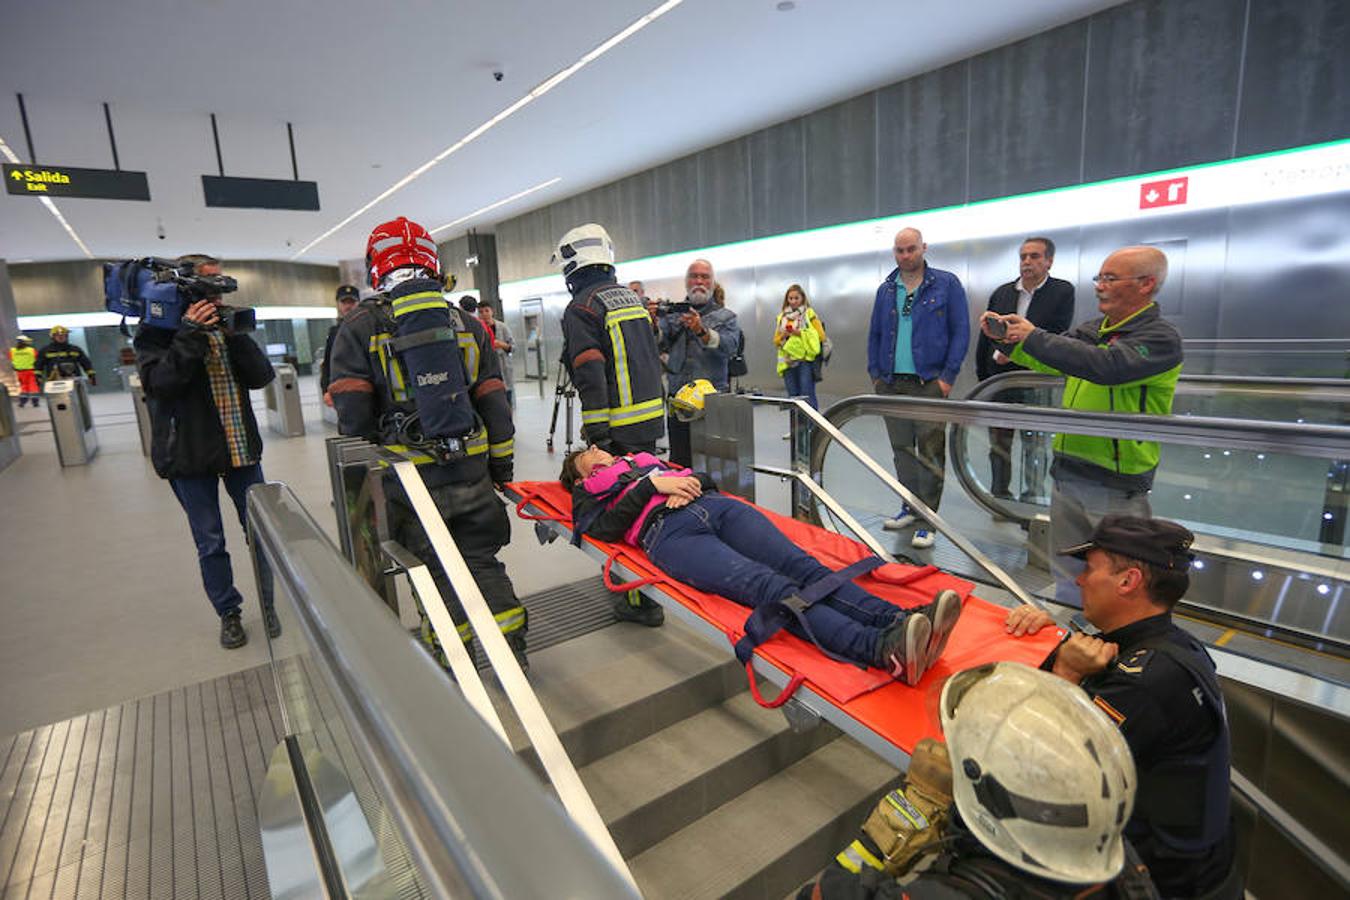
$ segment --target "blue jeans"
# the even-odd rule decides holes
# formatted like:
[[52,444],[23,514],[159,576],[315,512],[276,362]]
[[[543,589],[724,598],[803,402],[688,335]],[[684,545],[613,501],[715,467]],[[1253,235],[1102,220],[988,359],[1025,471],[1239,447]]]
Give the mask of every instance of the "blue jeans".
[[1059,550],[1081,544],[1089,540],[1101,519],[1108,514],[1122,514],[1150,518],[1152,514],[1147,491],[1124,491],[1071,473],[1059,472],[1054,475],[1050,509],[1051,565],[1055,582],[1055,599],[1059,603],[1078,608],[1082,607],[1081,595],[1075,581],[1086,565],[1083,561],[1073,557],[1058,555]]
[[[750,505],[710,492],[688,506],[666,514],[643,535],[643,547],[652,561],[669,575],[702,591],[713,593],[750,607],[785,599],[832,571],[789,541],[769,520]],[[830,652],[867,665],[875,664],[883,631],[908,613],[849,582],[808,608],[805,616],[819,643]],[[794,620],[787,629],[809,641]]]
[[[264,481],[260,463],[232,469],[221,475],[170,478],[170,485],[187,516],[197,551],[203,585],[214,610],[221,616],[238,612],[242,604],[242,597],[234,586],[230,557],[226,546],[219,495],[219,483],[223,481],[227,492],[235,507],[241,526],[245,528],[246,494],[249,487]],[[262,604],[270,605],[272,601],[272,582],[270,569],[260,567],[258,590]]]
[[786,391],[789,397],[804,397],[813,409],[818,409],[813,368],[811,362],[801,362],[787,368],[783,375]]

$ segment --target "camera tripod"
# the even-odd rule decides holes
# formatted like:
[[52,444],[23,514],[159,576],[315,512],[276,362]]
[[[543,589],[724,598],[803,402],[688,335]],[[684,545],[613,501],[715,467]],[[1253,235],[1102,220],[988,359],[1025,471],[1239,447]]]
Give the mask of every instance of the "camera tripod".
[[571,452],[574,439],[574,404],[576,392],[564,360],[560,359],[555,384],[555,398],[552,410],[550,425],[546,443],[548,453],[554,453],[554,437],[557,427],[560,407],[565,406],[565,444],[567,452]]

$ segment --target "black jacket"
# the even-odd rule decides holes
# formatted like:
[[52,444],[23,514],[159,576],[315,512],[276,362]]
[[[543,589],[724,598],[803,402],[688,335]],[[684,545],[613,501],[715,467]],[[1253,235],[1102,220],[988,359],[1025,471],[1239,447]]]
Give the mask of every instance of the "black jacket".
[[[210,389],[205,361],[209,342],[204,329],[185,323],[175,331],[142,325],[134,339],[138,368],[152,423],[151,457],[156,473],[163,478],[188,477],[223,473],[232,468],[224,430]],[[231,369],[242,393],[242,411],[250,454],[261,457],[262,443],[247,392],[265,387],[275,377],[272,366],[257,343],[246,334],[227,334],[226,348]]]
[[[1075,302],[1075,288],[1069,281],[1049,277],[1033,294],[1025,317],[1038,327],[1055,334],[1064,332],[1072,325]],[[1023,370],[1022,366],[1012,363],[999,364],[994,361],[995,344],[981,332],[977,343],[976,354],[976,371],[980,381],[1005,372]],[[1019,279],[999,286],[990,297],[987,310],[1001,314],[1015,313],[1017,309]]]

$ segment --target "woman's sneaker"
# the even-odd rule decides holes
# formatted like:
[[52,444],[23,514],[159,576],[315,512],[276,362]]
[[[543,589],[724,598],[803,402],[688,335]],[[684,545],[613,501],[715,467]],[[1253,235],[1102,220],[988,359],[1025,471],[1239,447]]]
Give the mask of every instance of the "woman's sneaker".
[[925,668],[932,667],[944,651],[951,633],[960,617],[962,609],[962,602],[959,594],[952,590],[946,589],[937,593],[932,601],[920,610],[931,622],[931,632],[927,646]]
[[932,626],[924,612],[912,612],[898,620],[882,634],[876,666],[885,670],[894,678],[912,687],[923,677],[928,665],[927,648],[930,642]]
[[911,542],[911,546],[917,549],[927,549],[932,547],[935,542],[935,533],[930,529],[926,527],[922,527],[915,530],[912,536]]
[[916,522],[916,517],[908,505],[904,505],[895,516],[883,520],[882,524],[883,530],[894,531],[902,530]]

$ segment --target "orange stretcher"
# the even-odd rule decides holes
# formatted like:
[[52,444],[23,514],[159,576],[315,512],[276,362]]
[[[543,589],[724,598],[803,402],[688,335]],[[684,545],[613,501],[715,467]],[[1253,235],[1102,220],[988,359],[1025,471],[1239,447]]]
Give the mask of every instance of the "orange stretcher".
[[[973,584],[929,566],[920,567],[890,563],[856,579],[858,586],[902,608],[922,607],[941,589],[955,589],[963,598],[963,612],[943,654],[916,686],[906,686],[876,668],[862,669],[826,658],[815,646],[783,630],[755,649],[754,671],[784,689],[776,700],[764,700],[751,677],[751,689],[763,706],[778,706],[792,698],[798,715],[805,711],[830,721],[883,757],[904,765],[914,746],[924,737],[940,737],[936,703],[946,676],[990,661],[1015,661],[1038,666],[1060,639],[1056,629],[1043,629],[1036,635],[1013,639],[1003,628],[1007,609],[971,595]],[[724,641],[729,653],[743,634],[750,608],[668,578],[638,547],[583,538],[583,548],[603,559],[605,584],[613,591],[640,589],[683,622],[711,639]],[[866,546],[847,537],[756,507],[795,543],[835,571],[872,554]],[[516,515],[541,523],[570,539],[572,527],[570,494],[557,482],[514,482],[507,492],[517,500]],[[632,580],[617,584],[615,571]]]

